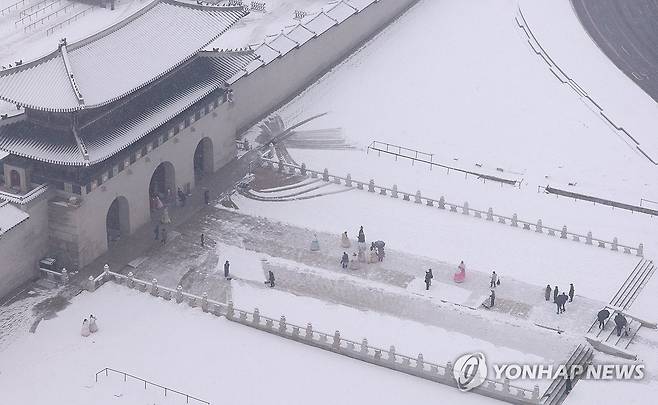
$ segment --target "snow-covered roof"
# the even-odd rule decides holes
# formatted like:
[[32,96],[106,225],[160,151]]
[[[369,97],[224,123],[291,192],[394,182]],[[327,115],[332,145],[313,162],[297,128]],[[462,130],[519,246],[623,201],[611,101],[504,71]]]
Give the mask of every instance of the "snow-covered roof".
[[0,99],[38,110],[64,112],[105,105],[123,97],[156,80],[192,58],[208,44],[217,38],[248,12],[244,7],[214,6],[198,5],[171,0],[156,0],[151,4],[119,23],[84,40],[71,44],[63,40],[57,50],[37,60],[0,72]]
[[7,232],[13,228],[29,218],[29,214],[21,210],[13,205],[6,202],[0,202],[0,236]]
[[[144,137],[214,91],[222,88],[227,81],[255,58],[253,51],[219,51],[217,52],[201,52],[199,57],[172,73],[167,78],[138,93],[126,105],[110,109],[107,114],[78,130],[78,142],[73,134],[68,130],[46,127],[24,119],[16,123],[0,126],[0,149],[12,154],[54,164],[79,166],[90,165],[100,162],[110,157]],[[84,152],[80,149],[80,143],[84,148]]]

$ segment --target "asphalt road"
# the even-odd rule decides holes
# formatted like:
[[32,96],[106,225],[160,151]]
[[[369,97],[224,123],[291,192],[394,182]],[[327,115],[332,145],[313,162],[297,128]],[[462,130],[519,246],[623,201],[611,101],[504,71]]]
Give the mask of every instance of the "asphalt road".
[[658,0],[570,0],[582,24],[599,47],[615,64],[621,70],[658,103]]

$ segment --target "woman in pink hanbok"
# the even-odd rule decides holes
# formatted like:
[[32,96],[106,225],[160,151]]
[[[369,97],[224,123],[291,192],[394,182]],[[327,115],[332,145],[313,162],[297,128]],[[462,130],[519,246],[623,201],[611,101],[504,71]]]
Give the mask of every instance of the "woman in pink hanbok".
[[465,278],[465,265],[463,261],[462,260],[460,264],[458,267],[459,272],[454,273],[453,278],[453,279],[456,283],[460,283],[464,282]]

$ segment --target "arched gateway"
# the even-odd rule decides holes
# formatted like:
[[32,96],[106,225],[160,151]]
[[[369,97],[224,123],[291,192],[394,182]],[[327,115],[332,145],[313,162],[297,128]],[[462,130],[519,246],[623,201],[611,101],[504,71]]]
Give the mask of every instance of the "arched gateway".
[[213,144],[211,138],[206,137],[201,139],[195,150],[193,159],[195,180],[206,175],[212,173],[214,169],[213,154]]
[[119,196],[114,199],[109,208],[106,217],[106,229],[108,245],[112,242],[118,241],[122,237],[126,236],[130,234],[129,209],[128,201],[124,196]]

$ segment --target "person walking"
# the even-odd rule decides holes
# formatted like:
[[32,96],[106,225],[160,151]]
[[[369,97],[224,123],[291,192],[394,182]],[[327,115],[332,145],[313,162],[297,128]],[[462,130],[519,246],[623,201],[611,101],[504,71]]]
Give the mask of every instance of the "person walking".
[[341,236],[341,247],[344,248],[350,248],[351,244],[351,243],[347,234],[347,231],[345,231]]
[[275,278],[274,274],[270,269],[268,272],[268,279],[265,284],[269,283],[269,287],[272,288],[276,287],[275,286]]
[[605,322],[610,315],[610,313],[607,309],[603,309],[597,313],[597,319],[599,323],[599,329],[603,329],[605,325]]
[[226,280],[229,280],[230,278],[230,264],[228,260],[226,260],[224,264],[224,276]]
[[363,228],[363,226],[360,226],[360,228],[358,232],[358,242],[364,244],[366,240],[365,235]]
[[569,296],[569,302],[573,302],[573,299],[575,291],[573,284],[574,283],[570,283],[570,286],[568,294]]
[[546,301],[550,301],[550,298],[552,290],[550,285],[547,285],[546,289],[545,290],[545,299]]
[[557,302],[558,294],[559,296],[558,286],[556,285],[553,292],[553,301],[556,302]]
[[96,333],[99,329],[96,322],[97,318],[92,314],[91,314],[89,319],[89,329],[90,333]]
[[567,375],[565,382],[565,395],[567,395],[571,392],[572,388],[572,379],[568,376]]
[[82,326],[81,332],[81,336],[86,337],[90,336],[89,323],[87,319],[84,319]]
[[568,298],[567,294],[563,292],[563,293],[558,296],[558,299],[559,309],[561,313],[565,312],[565,305],[568,300]]
[[200,242],[201,240],[201,247],[204,247],[205,245],[205,234],[203,233],[201,233]]
[[161,233],[161,241],[162,245],[165,245],[167,240],[167,230],[164,228],[162,228]]
[[560,301],[560,297],[558,296],[555,301],[557,314],[561,314],[561,308]]
[[493,308],[495,303],[495,293],[494,289],[491,289],[491,293],[489,299],[490,297],[490,308]]
[[160,224],[157,224],[155,228],[154,229],[154,240],[158,240],[159,239],[160,229]]
[[426,270],[424,281],[426,286],[426,290],[429,290],[430,284],[431,286],[431,281],[433,277],[431,270],[430,268],[427,272]]
[[495,288],[497,284],[498,278],[496,271],[493,271],[491,276],[490,283],[490,288]]
[[344,251],[340,262],[343,269],[347,269],[347,268],[349,264],[349,257],[347,253],[345,252]]
[[615,317],[614,320],[616,327],[617,336],[621,336],[622,332],[623,329],[624,331],[627,324],[627,320],[622,314],[618,312]]

